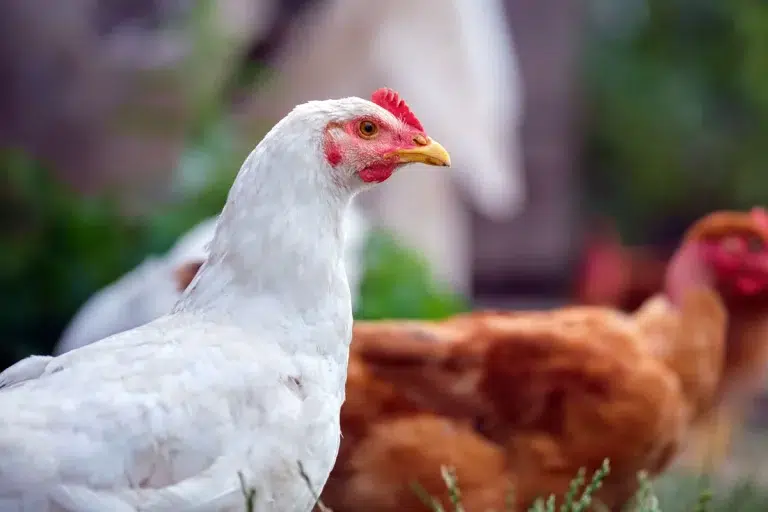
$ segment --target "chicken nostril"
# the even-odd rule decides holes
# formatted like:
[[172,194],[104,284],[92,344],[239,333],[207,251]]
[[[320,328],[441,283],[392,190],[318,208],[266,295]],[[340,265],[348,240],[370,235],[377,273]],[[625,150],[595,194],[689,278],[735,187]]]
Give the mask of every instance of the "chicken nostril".
[[429,143],[428,139],[424,136],[420,134],[419,134],[415,136],[414,135],[413,141],[416,145],[425,146]]

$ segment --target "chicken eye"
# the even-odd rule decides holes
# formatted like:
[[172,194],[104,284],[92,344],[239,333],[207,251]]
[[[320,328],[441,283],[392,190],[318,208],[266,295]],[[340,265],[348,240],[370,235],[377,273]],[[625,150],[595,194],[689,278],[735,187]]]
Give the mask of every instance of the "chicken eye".
[[378,126],[370,120],[365,120],[360,122],[358,129],[361,136],[365,138],[371,138],[375,136],[378,132]]

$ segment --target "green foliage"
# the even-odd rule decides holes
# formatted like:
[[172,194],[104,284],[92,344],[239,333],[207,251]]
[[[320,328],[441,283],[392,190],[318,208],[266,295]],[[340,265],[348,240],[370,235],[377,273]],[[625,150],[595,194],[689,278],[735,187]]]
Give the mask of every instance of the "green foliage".
[[255,507],[256,489],[254,488],[249,488],[246,483],[242,472],[238,472],[238,476],[240,483],[240,488],[244,498],[245,502],[245,508],[246,512],[254,512]]
[[637,239],[649,225],[671,214],[695,215],[713,207],[743,207],[768,203],[768,153],[763,149],[768,131],[768,5],[764,2],[703,0],[630,0],[618,3],[607,0],[591,0],[592,15],[585,67],[590,125],[586,167],[595,208],[620,220],[623,232]]
[[[585,478],[586,472],[583,468],[579,470],[576,476],[571,482],[569,489],[563,497],[562,504],[557,508],[557,498],[553,495],[536,500],[527,512],[582,512],[590,509],[593,500],[593,496],[600,488],[604,479],[610,472],[610,467],[607,458],[601,467],[594,474],[591,480],[587,483]],[[449,499],[451,503],[453,512],[473,512],[465,509],[461,501],[461,493],[458,481],[454,469],[449,467],[441,467],[441,475],[449,492]],[[445,512],[444,508],[437,499],[431,496],[420,486],[414,483],[413,488],[424,504],[434,512]],[[508,504],[504,512],[514,512],[514,499],[508,499]],[[637,511],[650,512],[655,512],[655,509],[637,509]],[[512,491],[509,498],[513,498]]]
[[[768,510],[768,490],[750,481],[740,482],[730,488],[722,487],[714,497],[711,490],[712,486],[708,479],[686,475],[667,475],[658,482],[656,490],[645,472],[641,472],[638,476],[639,488],[632,500],[623,508],[624,512],[761,512]],[[592,479],[587,484],[585,469],[580,469],[564,495],[559,506],[555,494],[536,500],[527,512],[581,512],[589,510],[598,511],[608,510],[592,497],[610,477],[610,462],[606,459],[601,467],[593,475]],[[468,512],[461,503],[461,493],[455,472],[452,468],[442,467],[441,474],[448,490],[453,512]],[[438,500],[428,494],[421,486],[414,484],[413,488],[425,505],[434,512],[446,512]],[[504,512],[514,512],[513,500],[509,500]]]
[[410,318],[436,319],[445,317],[468,310],[469,304],[463,299],[434,281],[426,260],[417,253],[404,247],[390,234],[379,231],[372,234],[367,244],[364,256],[365,273],[361,283],[359,303],[355,315],[356,319]]
[[633,505],[636,512],[660,512],[659,501],[653,490],[650,480],[648,478],[647,473],[641,472],[638,477],[639,483],[639,488],[635,496]]
[[760,484],[756,480],[749,478],[727,484],[715,482],[709,478],[685,474],[671,473],[662,477],[654,484],[655,492],[658,497],[661,509],[665,512],[755,512],[768,510],[768,488]]
[[[454,469],[446,466],[442,466],[440,471],[443,479],[449,492],[449,499],[453,507],[453,512],[466,512],[461,502],[461,494],[456,475]],[[437,499],[427,493],[425,489],[415,482],[412,485],[413,491],[418,495],[422,502],[434,512],[445,512],[444,508]]]
[[2,157],[4,207],[2,226],[3,244],[0,258],[0,330],[3,334],[2,346],[4,363],[8,363],[33,351],[44,351],[50,347],[44,342],[60,329],[68,314],[95,288],[110,281],[120,270],[136,261],[136,252],[143,249],[138,241],[142,236],[140,226],[121,218],[114,209],[114,203],[105,199],[79,200],[67,190],[48,179],[40,167],[16,154],[7,154]]
[[30,353],[48,353],[65,325],[79,306],[94,292],[113,281],[140,262],[146,255],[165,252],[180,235],[204,218],[215,213],[220,209],[231,179],[222,174],[222,178],[180,201],[174,202],[145,216],[125,216],[119,210],[119,202],[109,195],[98,197],[81,197],[53,179],[42,166],[16,153],[0,154],[0,174],[3,178],[2,203],[4,207],[0,227],[2,246],[0,253],[0,364],[5,366]]
[[[185,148],[176,171],[173,195],[164,205],[139,208],[146,213],[136,216],[126,216],[119,193],[95,197],[81,197],[52,179],[49,171],[27,156],[12,152],[0,153],[0,197],[3,208],[0,229],[0,367],[4,367],[31,353],[49,353],[63,328],[80,305],[94,292],[118,278],[148,255],[166,252],[179,236],[203,219],[218,213],[223,205],[227,192],[244,156],[241,145],[226,120],[229,99],[221,93],[232,66],[233,52],[239,46],[217,31],[220,24],[213,14],[213,2],[206,0],[197,3],[189,20],[185,20],[179,28],[189,31],[193,52],[178,68],[151,73],[139,79],[151,89],[155,82],[169,83],[175,93],[189,98],[188,134]],[[127,116],[122,125],[150,133],[155,129],[160,137],[166,125],[151,112],[140,109],[142,118]]]
[[[592,504],[594,494],[602,487],[602,483],[605,478],[610,472],[609,461],[606,459],[603,463],[602,467],[595,472],[590,482],[585,485],[586,470],[581,467],[576,476],[571,482],[569,489],[565,494],[563,498],[563,502],[557,510],[560,512],[582,512],[589,509]],[[530,512],[555,512],[556,508],[556,496],[550,495],[546,500],[539,498],[528,511]]]
[[[704,508],[704,510],[713,511],[765,512],[768,508],[768,490],[759,486],[754,482],[748,481],[740,482],[727,492],[711,498],[709,508]],[[669,512],[675,512],[671,508]]]

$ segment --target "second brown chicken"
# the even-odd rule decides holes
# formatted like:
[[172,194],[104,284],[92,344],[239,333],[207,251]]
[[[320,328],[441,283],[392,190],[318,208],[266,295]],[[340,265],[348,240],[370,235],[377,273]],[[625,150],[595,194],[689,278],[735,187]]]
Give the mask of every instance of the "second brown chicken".
[[[355,325],[346,402],[342,410],[342,447],[338,462],[323,493],[323,501],[336,512],[425,510],[411,488],[415,482],[447,506],[448,495],[440,475],[440,465],[455,466],[467,511],[503,510],[512,485],[518,509],[530,504],[536,497],[563,493],[580,466],[592,472],[608,457],[612,471],[598,497],[611,509],[616,509],[635,492],[640,469],[656,475],[667,467],[683,445],[690,426],[711,411],[718,400],[727,336],[733,329],[730,306],[735,301],[759,301],[768,289],[768,266],[764,266],[768,228],[746,212],[718,212],[699,221],[689,231],[667,269],[664,292],[650,299],[633,315],[602,307],[573,307],[550,311],[516,313],[494,312],[470,313],[439,322],[360,322]],[[734,250],[734,240],[743,241],[748,250]]]

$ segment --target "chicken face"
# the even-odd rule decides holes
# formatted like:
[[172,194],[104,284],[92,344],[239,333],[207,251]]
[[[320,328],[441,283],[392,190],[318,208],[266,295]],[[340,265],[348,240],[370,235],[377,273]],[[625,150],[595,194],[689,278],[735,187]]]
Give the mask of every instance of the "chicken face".
[[756,237],[729,236],[717,243],[710,243],[705,246],[705,254],[711,266],[715,269],[718,282],[723,288],[743,296],[752,296],[768,292],[768,252],[765,242]]
[[450,166],[450,156],[444,148],[425,134],[421,124],[405,103],[395,92],[388,89],[382,89],[373,93],[372,102],[381,108],[356,115],[349,119],[329,123],[326,128],[324,147],[326,159],[332,167],[343,170],[365,183],[379,183],[385,181],[399,168],[410,163],[421,163],[437,166]]
[[755,209],[749,213],[723,212],[706,218],[694,228],[700,253],[709,268],[718,287],[725,294],[737,297],[751,297],[768,295],[768,213],[762,209]]

